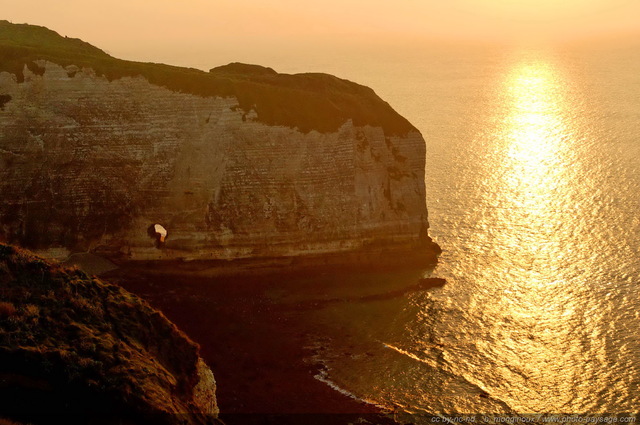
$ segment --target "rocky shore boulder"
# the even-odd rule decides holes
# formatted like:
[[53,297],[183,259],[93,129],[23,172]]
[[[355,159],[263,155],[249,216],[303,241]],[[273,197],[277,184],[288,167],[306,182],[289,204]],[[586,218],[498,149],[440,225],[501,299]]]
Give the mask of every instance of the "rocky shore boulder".
[[215,424],[218,411],[215,394],[215,381],[212,373],[199,355],[199,347],[164,316],[141,299],[119,287],[89,276],[80,271],[52,264],[23,250],[0,244],[0,418],[31,424],[65,423],[70,424]]

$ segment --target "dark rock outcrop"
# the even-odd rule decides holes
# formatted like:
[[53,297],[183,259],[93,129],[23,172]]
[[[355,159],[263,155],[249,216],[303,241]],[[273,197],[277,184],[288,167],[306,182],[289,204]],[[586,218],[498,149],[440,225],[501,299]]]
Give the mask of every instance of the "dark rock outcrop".
[[76,269],[67,269],[50,263],[25,251],[0,244],[0,417],[33,424],[63,423],[74,424],[200,424],[215,423],[217,412],[214,375],[198,355],[199,348],[161,314],[139,298],[118,287],[90,277]]
[[[74,252],[93,252],[116,260],[216,260],[314,257],[338,253],[353,254],[354,261],[388,258],[394,249],[400,262],[414,255],[424,262],[433,261],[437,248],[429,239],[424,179],[425,143],[419,132],[369,88],[325,74],[279,74],[269,68],[235,63],[205,71],[119,60],[80,40],[64,38],[46,28],[0,22],[0,118],[0,239],[63,258]],[[148,229],[156,224],[167,230],[166,243],[149,236]],[[376,252],[372,259],[361,252]]]

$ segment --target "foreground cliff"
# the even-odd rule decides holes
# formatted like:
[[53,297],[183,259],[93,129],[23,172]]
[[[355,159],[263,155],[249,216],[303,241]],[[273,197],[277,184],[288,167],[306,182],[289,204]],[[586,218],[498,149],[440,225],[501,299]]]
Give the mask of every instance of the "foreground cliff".
[[[44,28],[0,22],[0,197],[0,238],[64,257],[71,252],[91,250],[112,258],[136,260],[176,259],[195,260],[313,256],[322,254],[379,250],[380,246],[419,254],[423,260],[434,260],[434,246],[427,235],[428,226],[424,183],[425,143],[420,133],[370,89],[326,74],[282,75],[268,68],[237,64],[212,69],[209,73],[191,69],[118,60],[79,40],[65,38]],[[166,238],[153,231],[158,225],[166,231]]]
[[191,341],[160,313],[138,298],[117,286],[110,285],[76,270],[60,268],[26,252],[0,243],[0,417],[35,424],[61,423],[76,424],[199,424],[214,423],[217,412],[214,377],[198,354],[198,346]]

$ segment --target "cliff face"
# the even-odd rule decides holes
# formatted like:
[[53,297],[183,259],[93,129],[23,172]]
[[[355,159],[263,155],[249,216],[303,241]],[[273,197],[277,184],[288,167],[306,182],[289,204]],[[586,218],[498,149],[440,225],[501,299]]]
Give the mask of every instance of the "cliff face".
[[210,370],[198,355],[198,346],[191,341],[160,313],[135,296],[118,287],[88,276],[77,270],[59,268],[26,252],[0,243],[0,416],[31,423],[76,423],[197,424],[214,423],[218,412],[215,396],[215,381]]
[[[59,253],[91,249],[109,256],[138,260],[171,259],[224,259],[294,256],[358,250],[371,244],[423,248],[429,244],[424,182],[425,144],[421,134],[367,88],[323,74],[281,75],[270,69],[239,64],[213,69],[210,73],[156,65],[118,61],[97,50],[84,54],[79,46],[73,55],[50,49],[15,50],[15,41],[4,43],[10,59],[0,69],[0,129],[0,238],[38,249],[63,248]],[[147,231],[157,223],[167,230],[166,241],[160,241]],[[45,38],[63,42],[47,33]],[[0,52],[3,31],[0,24]]]

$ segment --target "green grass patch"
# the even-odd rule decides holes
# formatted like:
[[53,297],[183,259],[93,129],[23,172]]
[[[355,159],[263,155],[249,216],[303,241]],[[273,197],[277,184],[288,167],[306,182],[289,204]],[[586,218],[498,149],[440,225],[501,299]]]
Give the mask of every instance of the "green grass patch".
[[204,96],[236,97],[243,111],[256,110],[259,121],[267,124],[294,127],[305,133],[314,130],[321,132],[334,132],[350,118],[356,126],[368,125],[382,127],[387,135],[403,135],[416,129],[381,99],[370,88],[326,74],[315,73],[295,74],[279,74],[269,68],[236,63],[211,69],[208,73],[200,70],[152,63],[145,63],[116,59],[99,49],[81,40],[64,37],[44,27],[0,21],[0,70],[15,74],[19,82],[23,80],[23,70],[26,65],[34,72],[40,72],[35,64],[36,60],[45,60],[64,66],[75,65],[81,68],[92,68],[95,72],[111,81],[125,77],[143,76],[151,83],[174,91]]

